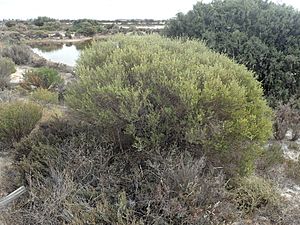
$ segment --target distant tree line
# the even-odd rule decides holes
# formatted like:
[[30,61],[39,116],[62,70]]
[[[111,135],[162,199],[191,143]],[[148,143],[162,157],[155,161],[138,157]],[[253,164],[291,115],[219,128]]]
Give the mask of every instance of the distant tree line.
[[250,69],[256,72],[258,80],[262,82],[266,96],[271,100],[279,100],[286,101],[293,97],[299,97],[300,91],[300,12],[289,6],[276,4],[265,0],[216,0],[211,3],[206,4],[199,1],[187,14],[180,13],[174,18],[168,21],[165,31],[165,35],[173,37],[186,37],[204,39],[208,46],[219,52],[226,54],[239,63],[242,63]]

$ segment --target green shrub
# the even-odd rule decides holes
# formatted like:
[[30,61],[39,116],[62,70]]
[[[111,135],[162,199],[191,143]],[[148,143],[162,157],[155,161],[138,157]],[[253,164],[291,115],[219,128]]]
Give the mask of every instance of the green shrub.
[[83,35],[86,36],[91,36],[95,35],[97,31],[95,27],[93,27],[90,23],[86,22],[87,23],[83,23],[81,28],[78,29],[76,33],[77,34]]
[[63,29],[61,23],[59,21],[56,21],[52,22],[48,22],[45,24],[44,25],[42,28],[43,30],[52,31],[56,31],[61,30]]
[[2,90],[6,87],[8,87],[10,79],[10,75],[16,71],[14,62],[11,59],[7,58],[0,58],[0,87]]
[[70,90],[67,97],[70,106],[85,118],[102,126],[106,132],[102,134],[114,139],[121,149],[129,145],[131,149],[148,151],[173,145],[195,144],[209,153],[217,153],[217,158],[237,165],[240,161],[250,172],[252,162],[258,148],[271,135],[271,112],[262,96],[262,90],[260,84],[254,79],[253,74],[224,56],[212,52],[201,43],[194,41],[172,40],[156,36],[147,36],[143,37],[135,36],[116,36],[105,42],[97,42],[84,51],[78,63],[77,70],[78,81]]
[[42,108],[38,105],[33,103],[27,102],[14,102],[12,103],[2,103],[0,106],[0,141],[6,143],[11,143],[20,141],[22,137],[28,135],[33,129],[42,116]]
[[27,71],[24,75],[24,79],[21,85],[24,89],[30,90],[34,87],[35,88],[52,89],[63,82],[63,81],[56,69],[46,67],[42,67],[40,68],[34,69]]
[[100,21],[85,19],[82,19],[74,21],[72,26],[70,30],[70,31],[74,32],[77,34],[87,36],[92,36],[96,34],[97,32],[101,32],[103,30],[103,26],[98,22]]
[[4,57],[11,58],[14,62],[15,64],[20,65],[24,64],[28,64],[32,62],[32,58],[31,51],[29,47],[24,45],[12,45],[2,49],[1,54]]
[[31,98],[39,102],[47,104],[51,103],[52,104],[58,104],[58,94],[54,92],[52,92],[46,89],[40,88],[39,88],[35,90],[31,93]]
[[165,32],[169,36],[176,37],[180,37],[184,36],[192,38],[197,38],[205,40],[208,46],[219,52],[225,53],[239,63],[244,64],[247,68],[256,72],[258,80],[262,82],[265,93],[271,101],[276,101],[281,100],[285,102],[294,96],[300,96],[300,41],[299,28],[300,12],[297,10],[284,4],[277,4],[273,1],[257,0],[216,0],[208,3],[200,2],[194,5],[193,9],[185,14],[180,13],[174,18],[168,21]]
[[247,213],[252,213],[255,209],[263,207],[267,205],[274,206],[278,206],[280,199],[280,195],[272,185],[272,184],[268,182],[262,178],[255,176],[250,176],[242,178],[237,181],[237,186],[232,190],[233,198],[236,202],[238,204],[238,208],[242,210]]

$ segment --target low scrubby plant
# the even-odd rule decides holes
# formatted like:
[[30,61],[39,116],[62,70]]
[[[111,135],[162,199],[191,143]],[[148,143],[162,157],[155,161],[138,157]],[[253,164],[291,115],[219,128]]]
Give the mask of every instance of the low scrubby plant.
[[14,62],[11,59],[7,58],[0,58],[0,89],[4,90],[3,89],[9,86],[10,76],[10,75],[16,71]]
[[[114,151],[114,146],[101,138],[101,130],[93,125],[62,119],[55,119],[40,125],[40,129],[26,138],[15,146],[19,168],[22,172],[26,183],[30,184],[28,199],[20,199],[14,209],[14,213],[7,213],[11,224],[23,223],[28,224],[155,224],[204,224],[218,221],[219,219],[223,221],[226,208],[222,200],[226,194],[224,187],[224,175],[220,172],[214,171],[204,158],[195,158],[187,151],[178,154],[176,149],[171,148],[167,151],[145,154],[141,151],[134,154],[128,152],[118,153]],[[221,210],[223,217],[217,217]],[[62,217],[60,212],[64,212]]]
[[266,205],[275,206],[275,207],[279,205],[280,198],[279,194],[272,184],[262,178],[252,175],[254,176],[245,177],[241,178],[236,181],[235,188],[231,191],[234,200],[238,206],[238,208],[246,213],[250,213],[259,208],[266,206]]
[[52,92],[47,89],[39,88],[35,90],[31,93],[31,98],[36,101],[46,104],[58,104],[58,94],[56,92]]
[[28,90],[31,90],[35,88],[52,89],[53,89],[63,82],[57,70],[47,67],[40,67],[42,68],[38,68],[27,71],[24,75],[24,79],[22,83],[21,84],[22,87]]
[[16,101],[18,102],[6,103],[2,103],[0,106],[0,142],[12,144],[11,143],[20,141],[22,137],[26,136],[33,130],[37,123],[42,117],[42,109],[39,105],[29,102],[24,102]]
[[284,159],[284,155],[283,150],[281,144],[279,144],[275,142],[276,143],[269,143],[261,153],[261,155],[258,160],[257,165],[258,169],[262,171],[265,171],[270,168],[281,164],[285,161]]
[[210,155],[214,154],[213,158],[230,164],[234,167],[240,164],[242,173],[249,173],[253,168],[253,161],[260,147],[269,137],[272,131],[271,112],[262,96],[262,89],[260,83],[255,80],[253,73],[247,71],[244,66],[236,64],[226,57],[213,52],[197,41],[179,40],[173,40],[157,36],[115,36],[104,42],[97,42],[83,52],[79,60],[76,73],[79,80],[70,90],[67,96],[68,105],[80,114],[83,118],[90,122],[98,124],[104,129],[103,135],[113,140],[122,150],[129,147],[130,151],[151,151],[158,148],[165,149],[170,145],[183,146],[187,144],[196,145]]
[[289,143],[288,144],[288,149],[295,151],[300,151],[300,144],[296,142],[291,142]]
[[289,123],[288,119],[290,112],[290,107],[287,105],[279,105],[276,110],[275,114],[274,129],[274,136],[276,140],[282,140],[284,139],[289,128]]
[[277,107],[275,115],[274,130],[274,135],[275,139],[279,140],[283,140],[286,136],[286,135],[289,130],[292,132],[292,136],[291,141],[296,141],[300,136],[300,101],[298,98],[297,100],[291,99],[288,103],[284,104],[281,104]]
[[287,176],[289,178],[298,183],[299,181],[300,183],[300,162],[298,158],[298,161],[291,160],[287,160],[285,166],[285,173]]
[[32,56],[31,51],[29,47],[24,45],[13,45],[5,47],[1,51],[1,55],[4,57],[11,58],[14,62],[15,64],[19,65],[28,64],[32,62]]

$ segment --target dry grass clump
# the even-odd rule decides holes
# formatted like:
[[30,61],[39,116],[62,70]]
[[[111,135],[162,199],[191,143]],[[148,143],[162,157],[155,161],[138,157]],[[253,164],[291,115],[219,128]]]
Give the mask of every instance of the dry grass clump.
[[275,117],[274,130],[274,137],[278,140],[283,140],[285,137],[289,128],[292,132],[292,136],[291,141],[296,141],[300,136],[300,103],[299,99],[297,100],[290,100],[287,104],[283,104],[279,105],[276,111]]
[[7,58],[0,57],[0,89],[5,90],[3,89],[9,87],[10,77],[10,75],[16,71],[14,62],[11,59]]
[[275,142],[271,143],[269,143],[269,145],[262,151],[261,156],[257,161],[257,165],[256,163],[257,169],[258,169],[262,171],[266,171],[271,168],[277,165],[283,164],[285,160],[283,151],[281,145]]
[[260,177],[251,175],[253,176],[244,177],[237,180],[234,188],[232,192],[235,200],[239,206],[239,210],[240,209],[247,213],[252,212],[257,209],[267,205],[276,206],[279,204],[280,199],[280,195],[276,190],[271,183]]
[[14,62],[15,64],[20,65],[26,65],[31,63],[33,59],[32,58],[32,53],[29,47],[25,45],[11,45],[3,48],[0,53],[3,57],[11,58]]
[[46,89],[40,88],[39,88],[35,90],[31,93],[31,98],[34,100],[39,102],[43,104],[57,104],[59,103],[58,98],[58,94],[56,92],[52,92]]

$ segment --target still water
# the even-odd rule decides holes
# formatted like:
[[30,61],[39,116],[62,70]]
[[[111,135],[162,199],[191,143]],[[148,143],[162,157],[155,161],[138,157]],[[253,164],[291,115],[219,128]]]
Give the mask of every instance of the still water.
[[88,46],[90,43],[84,42],[86,43],[78,43],[74,44],[70,43],[66,44],[56,43],[47,43],[31,45],[33,51],[44,58],[53,62],[61,63],[74,67],[76,64],[76,62],[80,55],[81,50]]

